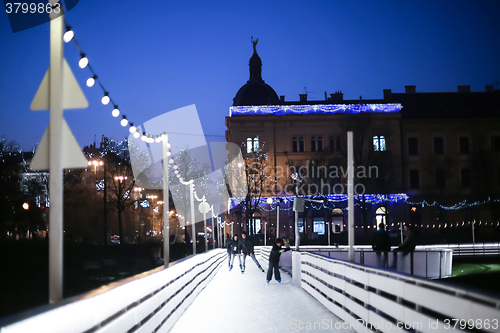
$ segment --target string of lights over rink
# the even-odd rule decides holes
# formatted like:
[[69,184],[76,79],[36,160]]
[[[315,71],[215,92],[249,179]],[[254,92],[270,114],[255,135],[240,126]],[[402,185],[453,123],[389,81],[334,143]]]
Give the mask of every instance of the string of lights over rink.
[[[317,114],[340,113],[354,114],[363,112],[374,113],[388,113],[399,112],[404,107],[399,103],[388,103],[384,104],[369,104],[299,105],[246,106],[230,106],[230,116],[237,115],[275,115],[298,114]],[[120,125],[124,127],[129,126],[129,132],[136,138],[140,138],[147,143],[161,143],[166,133],[152,134],[142,131],[142,136],[140,132],[141,128],[134,126],[134,123],[128,120],[126,115],[122,113],[108,91],[104,87],[101,81],[90,64],[88,59],[76,39],[74,32],[69,24],[64,20],[66,30],[63,36],[63,41],[66,43],[73,41],[79,52],[81,57],[78,64],[81,69],[88,68],[92,74],[86,81],[87,87],[91,88],[97,82],[103,91],[103,96],[100,101],[104,105],[112,104],[113,108],[111,113],[113,117],[117,118],[121,115]],[[409,197],[403,193],[389,195],[375,194],[365,195],[365,201],[374,204],[385,202],[397,202],[402,200],[409,205],[436,206],[446,210],[457,210],[485,204],[489,202],[500,202],[500,199],[494,199],[488,198],[487,200],[470,203],[466,200],[450,206],[445,206],[436,202],[430,203],[426,201],[418,202],[412,202],[408,201]],[[325,196],[329,202],[339,202],[347,200],[347,195],[340,194]],[[176,165],[174,165],[174,170],[175,175],[185,186],[190,183],[184,181],[178,171]],[[271,211],[277,209],[276,198],[273,198],[274,208],[268,210],[262,202],[260,204],[261,208],[266,211]],[[285,196],[279,198],[284,202],[293,200],[294,196]],[[231,206],[239,204],[238,199],[232,197]],[[318,207],[313,203],[305,203],[316,209],[321,209],[323,204]],[[197,201],[203,201],[196,195],[196,190],[194,194]],[[357,195],[354,200],[359,201],[361,196]],[[174,160],[171,157],[168,162],[174,164]],[[292,209],[280,207],[279,210],[287,210]],[[166,155],[171,156],[170,149]],[[170,143],[166,146],[170,148]]]
[[129,126],[129,132],[136,138],[141,137],[141,140],[150,143],[160,143],[163,139],[165,133],[155,134],[151,134],[144,131],[140,134],[140,128],[134,126],[134,123],[128,120],[126,115],[121,112],[117,104],[110,96],[110,93],[104,87],[101,81],[90,64],[89,60],[77,41],[71,26],[64,20],[66,30],[63,36],[63,41],[66,43],[73,41],[79,52],[81,57],[78,63],[79,67],[82,69],[88,68],[92,75],[86,81],[86,85],[90,88],[94,86],[96,82],[97,82],[103,91],[103,96],[100,101],[104,105],[112,104],[113,108],[111,113],[113,117],[117,118],[121,115],[120,125],[124,127]]

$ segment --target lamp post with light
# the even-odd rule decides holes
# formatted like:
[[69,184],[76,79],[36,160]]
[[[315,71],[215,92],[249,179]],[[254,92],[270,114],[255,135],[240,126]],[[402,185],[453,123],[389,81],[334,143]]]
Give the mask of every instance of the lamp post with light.
[[103,230],[104,236],[103,245],[107,247],[107,237],[108,239],[107,230],[107,196],[106,175],[106,164],[101,160],[92,160],[88,161],[88,166],[94,166],[94,175],[96,174],[97,170],[97,166],[103,166],[103,220]]

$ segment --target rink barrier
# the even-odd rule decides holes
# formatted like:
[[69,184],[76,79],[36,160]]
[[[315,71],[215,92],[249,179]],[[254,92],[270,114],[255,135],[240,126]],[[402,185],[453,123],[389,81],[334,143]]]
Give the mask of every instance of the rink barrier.
[[67,333],[93,333],[116,332],[140,333],[147,332],[168,332],[187,307],[214,276],[227,256],[226,249],[215,249],[189,258],[166,269],[162,267],[153,270],[109,285],[83,295],[64,300],[59,305],[48,305],[37,309],[35,314],[31,311],[12,317],[16,321],[0,326],[0,333],[24,333],[28,332]]
[[[348,324],[359,333],[364,332],[464,332],[458,325],[454,327],[455,319],[474,323],[475,332],[500,332],[500,299],[486,296],[463,289],[448,286],[428,280],[411,276],[338,260],[307,252],[300,252],[300,274],[301,286],[328,309]],[[446,326],[446,320],[451,324]],[[497,325],[492,324],[497,320]]]

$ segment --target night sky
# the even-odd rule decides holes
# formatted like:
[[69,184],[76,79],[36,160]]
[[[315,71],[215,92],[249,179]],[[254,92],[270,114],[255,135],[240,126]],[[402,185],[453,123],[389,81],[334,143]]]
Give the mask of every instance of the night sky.
[[[137,125],[166,112],[195,103],[208,141],[224,141],[224,119],[237,91],[249,78],[248,61],[252,54],[251,36],[259,39],[257,49],[263,63],[262,78],[289,101],[297,99],[307,89],[310,100],[323,99],[325,90],[329,94],[341,89],[345,99],[383,98],[383,88],[402,93],[405,85],[417,85],[417,92],[456,91],[456,85],[471,85],[472,91],[484,91],[484,86],[497,83],[500,79],[500,2],[492,0],[414,1],[183,1],[106,1],[84,0],[64,17],[74,29],[76,38],[104,86],[124,114]],[[40,140],[49,120],[49,111],[30,111],[29,107],[49,63],[49,23],[13,34],[6,13],[2,13],[0,19],[0,135],[17,142],[27,151]],[[87,88],[84,81],[90,76],[90,70],[78,68],[79,55],[74,42],[65,45],[65,56],[89,101],[89,108],[65,111],[65,117],[80,146],[92,144],[96,135],[98,143],[102,134],[118,140],[128,135],[128,131],[119,125],[119,119],[111,116],[112,105],[103,106],[100,102],[102,91],[97,85]]]

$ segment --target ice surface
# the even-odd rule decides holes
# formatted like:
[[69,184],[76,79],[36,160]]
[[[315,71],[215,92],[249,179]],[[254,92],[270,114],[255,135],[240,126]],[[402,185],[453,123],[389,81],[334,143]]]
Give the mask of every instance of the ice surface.
[[[226,260],[214,277],[186,310],[172,328],[171,333],[201,332],[206,333],[240,333],[316,332],[356,332],[352,329],[335,329],[335,322],[339,328],[342,321],[295,283],[288,274],[282,271],[282,284],[273,279],[268,285],[266,281],[266,274],[259,270],[251,259],[247,256],[246,269],[242,274],[237,264],[229,273]],[[267,262],[258,256],[259,261],[267,273]]]

